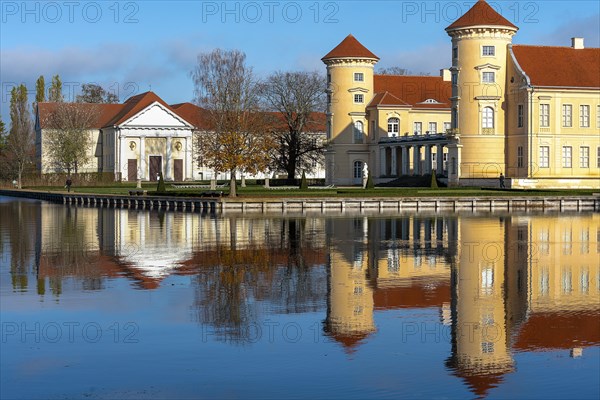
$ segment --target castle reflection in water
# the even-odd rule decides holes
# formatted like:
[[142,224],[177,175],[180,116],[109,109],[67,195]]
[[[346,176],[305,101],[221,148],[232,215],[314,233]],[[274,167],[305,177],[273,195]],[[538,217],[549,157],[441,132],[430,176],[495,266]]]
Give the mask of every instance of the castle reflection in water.
[[[384,310],[434,308],[439,310],[438,328],[447,333],[452,349],[445,368],[460,378],[478,395],[484,395],[514,369],[516,352],[564,349],[576,357],[588,347],[600,345],[600,260],[600,214],[551,215],[466,215],[325,216],[216,216],[167,212],[65,207],[29,202],[0,202],[0,214],[9,234],[0,235],[0,251],[8,254],[13,291],[29,291],[34,285],[39,296],[59,299],[68,290],[102,290],[110,279],[128,279],[136,289],[157,290],[168,276],[188,275],[193,285],[195,317],[199,323],[211,325],[221,340],[243,340],[242,333],[266,304],[277,313],[323,312],[323,334],[335,341],[348,353],[356,353],[378,331],[375,314]],[[423,326],[399,320],[398,335],[428,335]]]

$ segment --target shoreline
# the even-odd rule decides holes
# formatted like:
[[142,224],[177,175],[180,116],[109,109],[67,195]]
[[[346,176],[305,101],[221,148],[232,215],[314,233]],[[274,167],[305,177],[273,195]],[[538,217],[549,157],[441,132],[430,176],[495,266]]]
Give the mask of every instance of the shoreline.
[[0,196],[24,198],[42,200],[60,204],[136,209],[141,210],[168,210],[188,212],[205,212],[225,214],[238,213],[253,213],[260,214],[271,213],[286,214],[292,212],[314,212],[318,213],[341,212],[372,212],[379,213],[409,211],[557,211],[600,211],[600,193],[589,196],[553,196],[543,195],[537,196],[483,196],[479,197],[457,196],[387,197],[282,197],[278,198],[262,197],[247,197],[230,199],[226,197],[214,198],[138,195],[89,194],[16,189],[0,189]]

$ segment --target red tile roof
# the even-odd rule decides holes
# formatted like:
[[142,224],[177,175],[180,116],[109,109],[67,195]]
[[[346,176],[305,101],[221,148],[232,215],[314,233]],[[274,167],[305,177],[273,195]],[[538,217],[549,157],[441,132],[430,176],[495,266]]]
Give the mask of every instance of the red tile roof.
[[[442,77],[422,76],[394,75],[374,75],[374,92],[377,94],[389,94],[379,97],[376,95],[370,105],[377,105],[374,101],[380,100],[393,102],[393,98],[400,100],[404,104],[412,105],[415,108],[434,108],[441,109],[450,108],[449,99],[451,96],[451,82],[443,81]],[[422,103],[429,99],[435,100],[439,103]]]
[[573,87],[600,88],[600,48],[574,49],[570,47],[512,45],[512,51],[520,66],[530,78],[530,83],[535,86]]
[[211,124],[210,123],[209,112],[205,109],[198,106],[192,103],[186,102],[188,103],[181,103],[172,105],[171,107],[176,113],[195,127],[199,129],[210,129]]
[[337,46],[321,59],[324,61],[325,60],[337,58],[368,58],[372,59],[379,60],[379,58],[359,42],[354,36],[350,34]]
[[503,26],[513,28],[517,30],[518,28],[492,8],[485,0],[480,0],[462,16],[446,28],[447,31],[465,27],[478,26]]
[[160,103],[168,109],[172,111],[168,104],[153,92],[146,92],[129,98],[123,103],[122,108],[106,126],[115,125],[119,125],[125,122],[132,117],[140,112],[147,107],[155,102]]
[[387,91],[376,94],[367,107],[376,106],[411,106],[400,99]]

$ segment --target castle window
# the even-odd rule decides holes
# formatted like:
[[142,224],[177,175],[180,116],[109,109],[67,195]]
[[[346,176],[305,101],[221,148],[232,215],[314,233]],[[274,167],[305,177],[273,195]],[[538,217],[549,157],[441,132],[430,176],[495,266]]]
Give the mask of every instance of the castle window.
[[563,162],[562,164],[563,168],[571,168],[572,166],[572,147],[570,146],[563,146],[562,149],[562,158]]
[[589,115],[590,113],[590,106],[588,105],[581,105],[580,108],[580,127],[589,127],[590,125]]
[[523,127],[524,123],[524,106],[521,104],[519,104],[518,107],[518,112],[517,121],[518,127]]
[[327,83],[331,83],[331,74],[327,74]]
[[453,85],[457,85],[458,83],[458,74],[457,72],[453,72],[451,76],[451,81]]
[[549,168],[549,146],[541,146],[540,149],[540,154],[539,152],[540,159],[539,166],[542,168]]
[[585,146],[586,147],[580,147],[580,167],[583,168],[589,168],[589,155],[590,151],[589,147]]
[[429,125],[429,134],[437,134],[437,123],[435,122],[430,122]]
[[364,101],[364,95],[362,94],[354,94],[354,103],[363,103]]
[[519,168],[523,168],[524,164],[524,151],[523,146],[518,146],[517,149],[517,167]]
[[398,133],[399,131],[399,119],[397,118],[389,118],[388,121],[388,134],[389,134],[393,135]]
[[422,133],[422,122],[414,122],[414,134],[417,135],[421,135]]
[[454,47],[452,50],[452,56],[454,60],[458,59],[458,47]]
[[363,82],[364,80],[364,74],[362,73],[354,73],[354,81],[357,82]]
[[486,129],[490,129],[494,128],[494,110],[490,107],[484,107],[482,111],[482,128]]
[[565,127],[572,127],[572,105],[570,104],[563,104],[562,107],[562,126]]
[[549,109],[550,105],[548,104],[540,104],[540,127],[549,127]]
[[600,168],[600,147],[598,147],[597,150],[597,167]]
[[354,142],[355,144],[359,144],[363,143],[364,133],[364,127],[363,122],[357,120],[354,124]]
[[353,164],[353,175],[354,179],[362,179],[363,177],[363,162],[361,161],[355,161]]
[[444,132],[448,132],[451,128],[451,123],[449,122],[444,122],[443,125]]
[[482,82],[485,83],[495,83],[495,72],[483,72],[482,77]]
[[482,55],[485,56],[495,56],[495,46],[483,46],[482,49]]

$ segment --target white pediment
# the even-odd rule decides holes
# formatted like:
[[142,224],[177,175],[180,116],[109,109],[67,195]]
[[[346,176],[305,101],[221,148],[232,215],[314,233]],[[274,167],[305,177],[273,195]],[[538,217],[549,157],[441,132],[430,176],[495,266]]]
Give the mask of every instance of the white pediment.
[[155,102],[123,123],[120,127],[172,127],[191,128],[191,126],[178,116],[158,102]]

